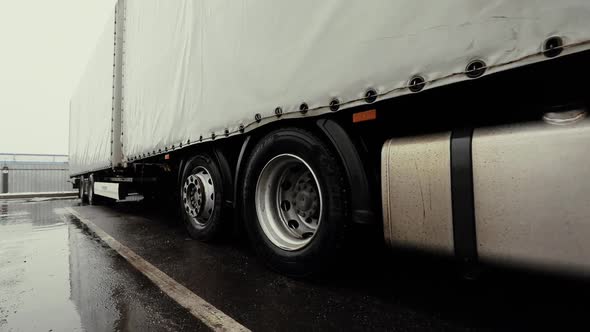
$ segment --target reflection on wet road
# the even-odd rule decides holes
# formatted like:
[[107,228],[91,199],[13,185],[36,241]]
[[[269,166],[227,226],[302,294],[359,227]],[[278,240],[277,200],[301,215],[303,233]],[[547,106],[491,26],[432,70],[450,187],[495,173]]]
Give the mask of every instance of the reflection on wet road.
[[341,272],[324,280],[304,281],[290,279],[272,272],[260,264],[239,232],[233,240],[215,244],[204,244],[190,239],[171,210],[138,202],[108,206],[80,206],[75,200],[51,201],[0,201],[0,331],[123,331],[148,330],[158,331],[207,330],[202,323],[159,290],[154,284],[89,231],[73,215],[60,215],[59,210],[69,207],[176,281],[243,325],[255,331],[340,331],[345,330],[398,331],[533,330],[554,325],[563,331],[573,325],[588,325],[587,316],[590,287],[589,282],[528,272],[488,269],[478,281],[467,282],[459,278],[456,267],[439,259],[375,251],[371,255],[351,258]]
[[2,295],[0,299],[0,329],[11,329],[35,331],[40,330],[79,330],[82,325],[74,304],[70,301],[69,262],[70,251],[68,242],[69,227],[59,218],[46,210],[65,203],[58,201],[44,203],[27,203],[23,202],[19,204],[0,202],[0,288]]
[[55,213],[55,209],[76,204],[75,202],[58,200],[37,202],[17,201],[0,201],[0,295],[0,330],[31,331],[133,331],[137,330],[170,331],[204,329],[202,325],[183,309],[164,295],[145,278],[99,241],[78,225]]

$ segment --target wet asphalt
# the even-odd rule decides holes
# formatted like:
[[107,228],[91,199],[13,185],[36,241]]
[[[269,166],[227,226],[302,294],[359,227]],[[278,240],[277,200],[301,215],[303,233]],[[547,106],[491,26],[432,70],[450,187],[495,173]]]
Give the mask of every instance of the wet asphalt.
[[520,271],[485,267],[475,281],[463,279],[463,268],[439,258],[418,256],[410,253],[390,253],[379,246],[345,263],[341,269],[326,278],[318,280],[294,280],[272,272],[262,265],[239,233],[233,238],[214,244],[206,244],[190,239],[171,209],[141,202],[131,202],[105,206],[81,206],[77,200],[0,200],[0,331],[191,331],[208,330],[205,326],[83,226],[74,216],[63,215],[63,207],[73,207],[77,212],[181,284],[245,326],[255,331],[396,331],[533,330],[552,328],[566,329],[575,326],[587,329],[590,324],[590,285],[586,280],[529,271]]
[[140,273],[131,268],[127,262],[77,223],[70,221],[55,213],[55,209],[75,205],[77,201],[63,200],[30,200],[0,201],[0,331],[156,331],[207,330],[204,325],[170,299]]

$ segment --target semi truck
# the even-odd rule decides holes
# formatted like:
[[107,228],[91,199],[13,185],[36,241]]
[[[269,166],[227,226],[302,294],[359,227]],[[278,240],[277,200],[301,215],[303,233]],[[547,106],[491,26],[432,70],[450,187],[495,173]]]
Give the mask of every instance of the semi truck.
[[590,134],[588,72],[590,61],[590,2],[584,0],[490,1],[485,0],[251,1],[215,0],[119,0],[70,102],[70,175],[81,199],[90,204],[123,199],[135,192],[157,203],[173,199],[190,236],[203,241],[213,241],[232,232],[247,238],[266,265],[290,276],[307,276],[322,272],[356,248],[374,230],[391,249],[408,249],[449,256],[466,263],[490,262],[585,273],[590,271]]

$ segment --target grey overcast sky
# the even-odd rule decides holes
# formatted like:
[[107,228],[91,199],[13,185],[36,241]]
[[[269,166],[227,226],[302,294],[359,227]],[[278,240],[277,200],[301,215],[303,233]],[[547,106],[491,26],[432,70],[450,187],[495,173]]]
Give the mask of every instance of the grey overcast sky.
[[114,8],[115,0],[0,0],[0,152],[68,154],[68,133],[69,99],[80,78],[100,35]]

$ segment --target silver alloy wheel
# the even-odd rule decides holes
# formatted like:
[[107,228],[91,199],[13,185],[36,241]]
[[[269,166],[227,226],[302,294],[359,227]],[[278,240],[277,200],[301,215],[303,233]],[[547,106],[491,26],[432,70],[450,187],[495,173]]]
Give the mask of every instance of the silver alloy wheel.
[[256,211],[259,223],[266,237],[275,245],[283,250],[292,251],[298,250],[308,245],[318,230],[322,214],[322,197],[318,179],[309,165],[301,158],[291,154],[281,154],[270,160],[262,170],[257,183],[255,197]]
[[196,226],[205,226],[213,214],[215,203],[215,191],[212,178],[208,170],[203,167],[199,166],[194,173],[188,176],[183,185],[182,194],[183,204],[186,212],[191,218],[191,223],[196,224]]

